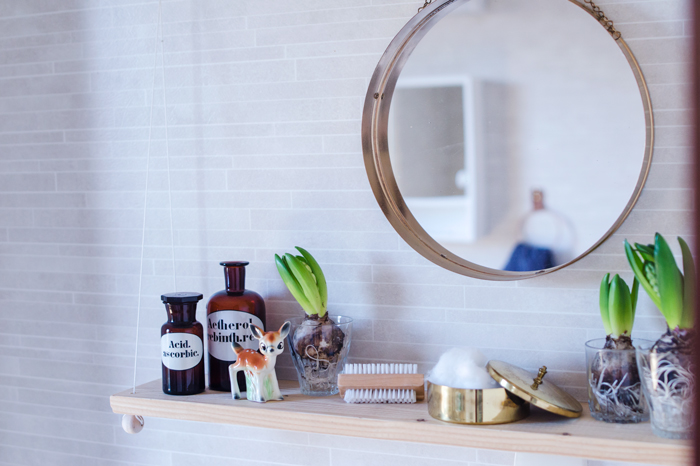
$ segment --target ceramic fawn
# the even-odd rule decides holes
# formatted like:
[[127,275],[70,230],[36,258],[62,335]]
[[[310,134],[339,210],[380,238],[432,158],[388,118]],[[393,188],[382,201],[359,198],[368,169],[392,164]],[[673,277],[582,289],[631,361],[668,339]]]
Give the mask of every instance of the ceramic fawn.
[[275,373],[276,357],[284,351],[284,340],[291,328],[291,322],[285,322],[278,331],[265,332],[260,328],[254,325],[251,326],[253,336],[259,340],[259,347],[261,354],[256,351],[245,349],[233,341],[232,345],[237,357],[237,361],[229,366],[229,374],[231,382],[233,399],[240,399],[241,395],[237,380],[238,371],[244,371],[247,387],[246,396],[249,401],[262,402],[274,400],[279,401],[283,400]]

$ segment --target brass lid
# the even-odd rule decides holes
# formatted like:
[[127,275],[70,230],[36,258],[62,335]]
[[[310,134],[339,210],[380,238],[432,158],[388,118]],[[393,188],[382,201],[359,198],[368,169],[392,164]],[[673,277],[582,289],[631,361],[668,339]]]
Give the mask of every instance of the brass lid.
[[576,399],[554,384],[543,379],[546,373],[546,366],[542,367],[536,376],[521,368],[502,361],[490,361],[487,366],[490,375],[505,389],[538,407],[553,413],[567,417],[576,418],[582,415],[582,406]]

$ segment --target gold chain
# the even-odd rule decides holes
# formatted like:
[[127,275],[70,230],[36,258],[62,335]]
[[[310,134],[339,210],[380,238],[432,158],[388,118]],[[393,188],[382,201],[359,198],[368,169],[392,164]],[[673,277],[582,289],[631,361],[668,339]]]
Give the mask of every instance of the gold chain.
[[419,13],[429,5],[431,4],[433,0],[425,0],[425,2],[423,6],[418,9],[418,11]]
[[612,36],[616,40],[620,39],[622,35],[619,31],[617,31],[612,20],[607,17],[600,7],[595,4],[593,0],[584,0],[585,3],[590,5],[591,10],[593,11],[594,15],[598,20],[606,29]]
[[[595,4],[593,0],[584,0],[584,3],[589,5],[596,18],[606,29],[612,36],[616,40],[620,39],[622,35],[614,26],[614,22],[608,18],[600,7]],[[418,9],[419,13],[434,1],[432,0],[425,0],[424,5]]]

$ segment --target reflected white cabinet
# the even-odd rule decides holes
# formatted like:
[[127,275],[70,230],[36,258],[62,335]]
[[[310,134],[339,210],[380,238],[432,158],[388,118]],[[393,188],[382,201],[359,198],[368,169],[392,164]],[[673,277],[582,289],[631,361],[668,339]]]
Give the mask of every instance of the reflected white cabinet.
[[484,82],[465,76],[439,76],[441,77],[400,78],[394,94],[389,119],[389,149],[392,156],[392,166],[398,185],[411,212],[436,241],[443,243],[469,243],[491,232],[503,217],[508,204],[508,180],[503,178],[511,146],[504,136],[502,125],[508,122],[506,107],[508,103],[506,87],[497,83]]

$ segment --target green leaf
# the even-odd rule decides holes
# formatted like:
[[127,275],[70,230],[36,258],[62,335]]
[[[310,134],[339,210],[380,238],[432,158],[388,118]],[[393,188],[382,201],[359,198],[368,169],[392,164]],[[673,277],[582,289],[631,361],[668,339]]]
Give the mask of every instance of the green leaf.
[[314,276],[307,268],[305,264],[292,255],[287,253],[284,257],[286,263],[303,290],[306,297],[314,310],[314,314],[320,314],[321,308],[321,301],[318,288]]
[[643,245],[636,242],[635,247],[641,256],[644,261],[649,261],[654,262],[654,245]]
[[323,272],[320,266],[313,256],[309,252],[302,248],[297,246],[296,248],[303,256],[306,260],[306,262],[310,267],[312,272],[315,277],[321,302],[321,309],[318,316],[322,317],[326,314],[328,301],[328,296],[327,283]]
[[635,277],[633,280],[633,284],[631,294],[632,311],[636,316],[636,309],[638,298],[639,286],[639,282]]
[[690,249],[687,244],[682,238],[678,237],[678,240],[681,247],[683,260],[683,278],[684,282],[683,287],[684,292],[683,307],[683,315],[681,321],[681,328],[686,329],[693,328],[696,297],[696,275],[695,264]]
[[599,305],[604,328],[607,336],[612,333],[612,328],[610,324],[609,305],[609,291],[610,285],[609,281],[610,275],[608,272],[603,278],[601,282],[600,288],[599,299]]
[[656,271],[658,282],[658,286],[661,303],[660,309],[666,320],[669,328],[674,329],[681,325],[683,313],[683,278],[676,264],[672,251],[663,237],[657,233],[655,237],[655,255]]
[[616,274],[611,282],[610,289],[610,299],[609,303],[610,313],[610,322],[612,329],[612,335],[615,339],[624,334],[631,335],[634,317],[632,310],[630,291],[626,283]]
[[[295,256],[299,261],[303,263],[306,267],[312,274],[313,276],[313,271],[308,262],[303,256],[298,255],[296,256]],[[317,280],[315,276],[314,277],[314,278],[317,283]]]
[[302,307],[307,314],[312,315],[317,313],[306,297],[302,288],[292,273],[283,259],[275,253],[275,261],[279,274],[292,295]]
[[661,309],[661,302],[659,296],[647,279],[644,270],[644,265],[642,261],[625,238],[624,243],[625,253],[631,268],[635,276],[650,298],[659,309]]

